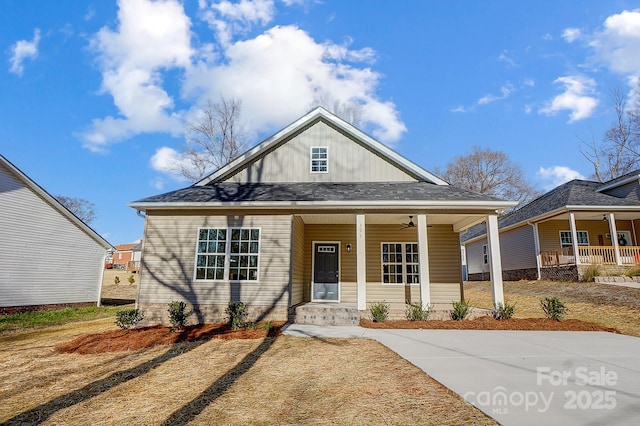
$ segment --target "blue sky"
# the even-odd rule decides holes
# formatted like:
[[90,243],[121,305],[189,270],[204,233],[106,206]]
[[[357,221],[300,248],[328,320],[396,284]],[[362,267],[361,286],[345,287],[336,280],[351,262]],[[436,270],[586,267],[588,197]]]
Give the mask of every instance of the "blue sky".
[[444,166],[455,156],[470,153],[474,145],[503,151],[523,168],[527,180],[544,191],[573,178],[589,177],[593,167],[579,152],[580,140],[600,139],[613,120],[609,93],[616,87],[629,94],[640,74],[640,1],[383,1],[243,0],[238,2],[201,0],[42,1],[4,0],[0,8],[0,45],[5,59],[0,69],[0,153],[52,194],[84,198],[95,204],[98,218],[92,226],[113,244],[129,243],[142,237],[143,221],[126,203],[188,185],[170,170],[184,141],[183,127],[210,98],[235,97],[242,101],[244,126],[252,146],[310,110],[322,96],[363,105],[363,130],[428,170]]

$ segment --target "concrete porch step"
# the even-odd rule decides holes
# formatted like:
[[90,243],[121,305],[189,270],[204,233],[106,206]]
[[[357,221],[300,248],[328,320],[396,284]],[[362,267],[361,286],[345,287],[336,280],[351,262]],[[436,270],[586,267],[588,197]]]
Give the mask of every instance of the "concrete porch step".
[[296,306],[291,311],[289,321],[296,324],[319,325],[359,325],[360,315],[356,305],[312,303]]

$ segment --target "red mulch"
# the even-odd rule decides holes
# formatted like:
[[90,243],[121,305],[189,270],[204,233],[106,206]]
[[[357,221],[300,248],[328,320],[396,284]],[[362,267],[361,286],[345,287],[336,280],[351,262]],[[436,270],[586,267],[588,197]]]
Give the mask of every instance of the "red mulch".
[[55,346],[54,350],[59,353],[98,354],[97,353],[137,350],[158,345],[169,345],[181,342],[199,341],[213,338],[226,339],[255,339],[280,335],[281,329],[286,322],[271,322],[271,327],[269,331],[262,329],[259,323],[255,329],[247,329],[231,330],[227,324],[204,324],[188,326],[183,329],[171,332],[171,328],[159,325],[126,330],[117,330],[103,333],[82,335],[72,340]]
[[547,331],[602,331],[616,333],[620,333],[616,329],[606,327],[596,324],[575,319],[566,319],[561,321],[557,321],[545,318],[514,318],[507,320],[497,320],[489,316],[485,316],[470,320],[454,321],[456,320],[433,320],[423,321],[391,320],[380,323],[369,320],[361,319],[360,326],[368,328],[393,329],[453,329],[476,330],[521,330],[532,331],[536,330]]

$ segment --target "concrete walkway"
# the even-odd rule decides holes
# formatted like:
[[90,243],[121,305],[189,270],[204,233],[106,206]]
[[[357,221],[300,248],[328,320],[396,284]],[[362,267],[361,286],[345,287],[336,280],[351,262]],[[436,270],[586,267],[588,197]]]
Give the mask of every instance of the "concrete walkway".
[[346,327],[298,325],[293,324],[286,329],[285,334],[307,337],[354,337],[375,339],[403,357],[504,425],[599,425],[604,424],[637,425],[640,411],[640,338],[601,332],[483,331],[475,330],[391,330],[367,329],[355,326]]

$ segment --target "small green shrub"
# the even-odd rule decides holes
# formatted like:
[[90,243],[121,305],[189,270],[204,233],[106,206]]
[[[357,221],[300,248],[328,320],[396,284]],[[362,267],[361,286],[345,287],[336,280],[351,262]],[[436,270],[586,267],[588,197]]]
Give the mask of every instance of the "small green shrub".
[[120,278],[119,276],[115,276],[114,279],[114,284],[117,286],[120,282]]
[[385,302],[373,302],[369,305],[369,309],[371,317],[374,322],[383,322],[387,320],[389,314],[390,308],[389,304]]
[[565,306],[563,302],[556,296],[550,296],[540,300],[540,304],[544,312],[548,318],[558,321],[562,320],[568,310]]
[[430,314],[431,308],[432,307],[428,306],[424,307],[421,303],[414,303],[406,302],[407,307],[405,312],[407,320],[414,321],[427,321]]
[[463,320],[469,315],[471,307],[468,301],[464,300],[459,301],[452,301],[453,308],[450,315],[451,319],[459,321]]
[[136,309],[128,309],[116,313],[116,319],[115,323],[119,328],[123,329],[127,329],[135,327],[138,323],[144,319],[144,314],[142,310]]
[[272,327],[272,325],[270,321],[266,321],[262,323],[261,322],[260,327],[261,329],[268,332],[271,331]]
[[513,316],[515,309],[515,304],[512,305],[506,302],[504,304],[500,303],[494,304],[494,308],[492,312],[493,317],[497,320],[505,320],[509,319]]
[[228,317],[228,322],[231,328],[235,330],[242,328],[246,326],[246,319],[248,314],[247,310],[247,306],[242,302],[229,302],[228,307],[224,310]]
[[136,282],[134,275],[130,275],[128,278],[128,282],[132,285]]
[[185,327],[188,315],[190,315],[186,311],[187,304],[183,301],[171,301],[168,305],[169,320],[172,326],[171,331],[174,331],[174,329],[181,329]]
[[582,279],[583,282],[593,282],[595,277],[600,276],[601,273],[598,265],[591,265],[589,266],[583,270]]

